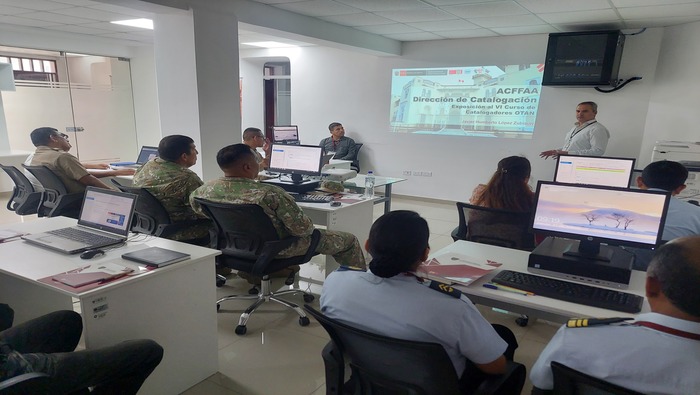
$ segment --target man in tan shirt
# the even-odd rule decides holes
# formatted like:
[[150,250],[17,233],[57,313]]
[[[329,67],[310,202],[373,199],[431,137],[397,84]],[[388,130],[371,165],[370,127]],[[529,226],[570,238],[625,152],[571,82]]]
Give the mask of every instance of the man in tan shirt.
[[30,165],[35,166],[45,165],[50,168],[64,183],[69,193],[83,193],[87,185],[101,188],[110,189],[110,187],[88,172],[88,170],[81,164],[77,158],[68,152],[72,147],[68,140],[68,136],[57,131],[59,130],[48,127],[42,127],[31,132],[30,136],[33,144],[37,147],[34,153]]

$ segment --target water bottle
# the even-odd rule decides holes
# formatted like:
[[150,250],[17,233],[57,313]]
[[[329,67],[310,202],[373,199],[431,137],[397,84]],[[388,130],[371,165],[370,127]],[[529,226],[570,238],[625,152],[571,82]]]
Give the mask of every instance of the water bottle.
[[374,196],[375,177],[372,171],[368,171],[367,175],[365,176],[365,180],[364,197],[367,198],[373,198]]

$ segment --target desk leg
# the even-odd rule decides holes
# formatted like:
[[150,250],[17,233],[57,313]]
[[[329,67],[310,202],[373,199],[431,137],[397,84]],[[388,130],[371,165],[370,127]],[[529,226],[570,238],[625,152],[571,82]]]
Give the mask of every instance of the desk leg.
[[391,211],[391,202],[392,184],[386,184],[385,187],[385,193],[384,212],[385,214]]
[[108,288],[80,299],[83,314],[85,343],[87,348],[95,348],[114,344],[129,339],[149,338],[158,342],[164,349],[164,357],[161,363],[146,381],[139,394],[180,394],[218,371],[218,343],[217,328],[214,262],[211,258],[187,262],[181,265],[162,268],[122,285]]

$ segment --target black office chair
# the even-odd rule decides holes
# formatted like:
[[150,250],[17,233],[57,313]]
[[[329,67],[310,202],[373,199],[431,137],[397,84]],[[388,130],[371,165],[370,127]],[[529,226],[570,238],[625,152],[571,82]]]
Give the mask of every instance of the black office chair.
[[304,255],[281,258],[276,255],[296,242],[300,237],[288,237],[281,240],[272,222],[260,206],[252,204],[233,204],[212,202],[199,198],[195,198],[207,216],[213,220],[218,233],[217,246],[223,253],[216,260],[220,265],[248,273],[262,279],[260,291],[255,295],[230,295],[217,300],[217,311],[223,301],[234,299],[255,299],[254,303],[241,315],[235,334],[244,335],[247,330],[246,325],[251,314],[262,304],[271,300],[293,309],[300,316],[299,323],[303,327],[309,324],[309,319],[299,306],[279,297],[288,294],[302,293],[305,303],[315,300],[312,294],[291,286],[287,289],[274,292],[270,290],[270,274],[288,267],[308,262],[313,257],[320,238],[320,233],[317,229],[312,233],[310,245]]
[[356,148],[355,155],[351,158],[348,160],[352,160],[351,167],[351,169],[356,171],[358,173],[360,172],[359,157],[359,153],[363,145],[363,143],[356,143],[355,146]]
[[529,230],[530,212],[520,212],[483,207],[460,202],[456,202],[459,218],[459,225],[452,233],[453,240],[464,240],[510,248],[531,251],[534,247],[534,236]]
[[[145,188],[126,186],[121,184],[113,178],[111,181],[117,188],[123,192],[134,194],[138,196],[134,210],[131,231],[137,233],[141,233],[171,239],[177,232],[194,227],[207,227],[213,230],[214,226],[211,220],[207,218],[179,221],[172,221],[168,212],[159,200]],[[204,246],[210,245],[210,235],[194,239],[178,240],[186,243]],[[215,234],[212,230],[211,234]]]
[[[354,386],[354,394],[363,394],[442,395],[459,394],[459,379],[449,357],[441,344],[398,339],[380,335],[361,330],[328,317],[306,304],[303,308],[318,321],[332,338],[322,351],[326,373],[326,395],[343,394],[345,386]],[[520,394],[526,377],[525,367],[521,364],[509,361],[506,374],[487,379],[478,388],[474,394]],[[353,382],[344,383],[345,355],[349,358]]]
[[50,169],[46,166],[41,165],[37,166],[31,166],[23,165],[42,185],[44,189],[40,203],[39,208],[41,215],[49,217],[64,216],[78,219],[80,213],[84,192],[69,194],[65,185],[61,179]]
[[610,383],[604,380],[593,377],[573,369],[556,361],[552,361],[551,366],[553,374],[554,387],[552,391],[547,391],[536,388],[533,388],[532,395],[539,395],[552,394],[561,395],[642,395],[642,393],[627,389],[618,385]]
[[0,164],[0,166],[7,174],[11,178],[15,185],[11,196],[7,204],[7,209],[13,211],[19,215],[24,215],[37,214],[39,205],[42,197],[42,192],[36,191],[30,181],[20,170],[13,166],[5,166]]
[[6,395],[49,394],[50,378],[48,374],[36,372],[29,373],[25,373],[2,381],[0,381],[0,395]]

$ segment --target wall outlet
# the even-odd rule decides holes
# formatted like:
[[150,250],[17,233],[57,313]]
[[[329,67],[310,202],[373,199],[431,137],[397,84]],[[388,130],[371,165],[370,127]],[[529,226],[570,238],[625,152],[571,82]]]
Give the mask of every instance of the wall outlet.
[[411,176],[412,174],[413,173],[409,170],[404,170],[403,172],[403,176]]
[[432,172],[428,171],[413,171],[412,174],[413,176],[428,177],[432,177]]

